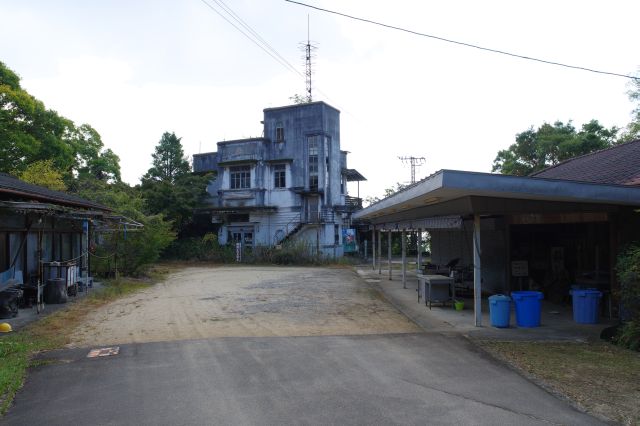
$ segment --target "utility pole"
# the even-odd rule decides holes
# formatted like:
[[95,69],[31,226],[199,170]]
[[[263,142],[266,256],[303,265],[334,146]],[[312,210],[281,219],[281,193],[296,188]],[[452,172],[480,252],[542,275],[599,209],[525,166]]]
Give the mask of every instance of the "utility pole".
[[416,180],[415,175],[416,168],[424,164],[426,161],[425,157],[403,156],[398,158],[404,163],[410,165],[411,171],[411,184],[415,183]]

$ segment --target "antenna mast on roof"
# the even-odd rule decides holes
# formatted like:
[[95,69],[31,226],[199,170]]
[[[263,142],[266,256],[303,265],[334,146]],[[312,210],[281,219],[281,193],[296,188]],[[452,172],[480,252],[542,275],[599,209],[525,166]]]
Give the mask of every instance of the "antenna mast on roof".
[[312,59],[316,57],[313,52],[318,48],[310,43],[309,14],[308,16],[308,29],[307,40],[306,44],[301,45],[302,50],[304,51],[305,65],[306,89],[306,102],[312,102]]
[[425,163],[426,161],[425,157],[424,157],[403,156],[405,157],[398,157],[402,162],[406,164],[408,163],[410,165],[411,169],[411,184],[415,183],[416,180],[415,175],[416,168],[419,167]]

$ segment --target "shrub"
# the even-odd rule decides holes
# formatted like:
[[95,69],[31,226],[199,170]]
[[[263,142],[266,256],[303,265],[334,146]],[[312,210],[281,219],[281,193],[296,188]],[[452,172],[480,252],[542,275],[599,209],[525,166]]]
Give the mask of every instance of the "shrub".
[[634,350],[640,350],[640,244],[636,243],[630,246],[618,256],[616,270],[620,285],[620,289],[618,295],[620,299],[621,309],[620,316],[624,323],[620,328],[618,335],[613,339],[616,343]]

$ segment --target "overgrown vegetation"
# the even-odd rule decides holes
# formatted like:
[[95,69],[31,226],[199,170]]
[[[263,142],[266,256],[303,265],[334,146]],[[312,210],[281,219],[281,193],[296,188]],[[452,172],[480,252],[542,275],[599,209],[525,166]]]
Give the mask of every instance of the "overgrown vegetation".
[[[316,247],[309,242],[297,240],[290,240],[278,247],[268,246],[257,246],[249,250],[244,250],[241,256],[242,263],[247,264],[303,265],[322,265],[351,262],[348,258],[336,258],[324,256],[316,252]],[[166,258],[185,261],[205,261],[217,263],[236,263],[236,249],[230,245],[219,245],[216,235],[208,232],[203,238],[193,237],[176,240],[166,251]]]
[[636,351],[640,351],[640,244],[636,243],[631,245],[618,256],[616,270],[620,285],[619,296],[621,307],[620,317],[624,321],[613,341],[620,345]]
[[590,413],[602,416],[624,424],[640,424],[640,387],[640,356],[633,352],[605,343],[510,342],[494,342],[486,341],[479,344],[497,357],[505,360],[517,368],[541,381],[555,391],[567,396]]
[[81,299],[76,303],[71,303],[66,307],[47,316],[17,332],[0,337],[0,415],[4,414],[9,407],[16,393],[23,384],[27,368],[38,363],[33,360],[33,356],[39,352],[59,348],[69,343],[70,335],[74,328],[82,322],[88,313],[100,306],[118,298],[143,289],[161,280],[170,272],[171,268],[164,266],[151,269],[149,276],[144,279],[123,279],[106,281],[103,288],[90,293],[87,297]]

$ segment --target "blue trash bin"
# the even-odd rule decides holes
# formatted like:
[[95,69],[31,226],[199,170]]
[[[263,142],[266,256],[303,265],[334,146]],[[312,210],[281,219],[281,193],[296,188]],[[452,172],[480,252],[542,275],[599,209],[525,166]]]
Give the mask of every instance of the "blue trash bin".
[[498,294],[489,297],[490,320],[491,326],[499,328],[509,328],[510,317],[511,299],[509,296]]
[[514,302],[516,314],[516,322],[518,327],[537,327],[540,325],[541,311],[541,301],[543,298],[543,293],[536,291],[514,291],[511,295]]
[[594,324],[598,323],[599,315],[599,302],[602,296],[602,292],[592,289],[583,290],[581,289],[574,289],[570,291],[572,296],[573,306],[573,317],[575,322],[585,324]]

